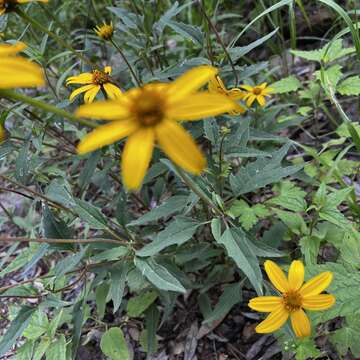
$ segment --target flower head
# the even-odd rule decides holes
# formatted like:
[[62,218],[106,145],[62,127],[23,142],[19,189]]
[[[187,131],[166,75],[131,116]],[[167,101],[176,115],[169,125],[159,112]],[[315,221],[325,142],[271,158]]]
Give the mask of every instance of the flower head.
[[171,83],[152,83],[139,88],[135,88],[123,93],[121,97],[113,101],[103,101],[81,106],[76,113],[79,116],[109,120],[108,124],[100,126],[83,138],[78,147],[78,153],[83,154],[128,137],[122,156],[122,174],[125,186],[129,189],[139,189],[148,168],[156,142],[172,161],[189,172],[195,174],[200,174],[206,166],[206,160],[192,138],[178,122],[183,121],[191,121],[221,114],[235,109],[234,102],[224,95],[197,91],[204,85],[218,72],[215,68],[208,66],[199,66],[187,72]]
[[246,100],[246,105],[250,108],[256,99],[260,106],[262,106],[262,107],[266,105],[266,101],[265,97],[271,96],[269,94],[273,89],[269,87],[267,87],[267,83],[261,83],[263,84],[253,87],[249,85],[241,85],[240,87],[244,89],[245,90],[245,94],[244,95],[243,100]]
[[0,44],[0,89],[6,89],[20,87],[27,87],[40,86],[44,85],[44,76],[41,67],[22,57],[18,56],[16,54],[26,48],[25,44],[19,42],[14,45],[3,43],[5,44]]
[[3,15],[4,13],[12,11],[17,4],[20,4],[32,2],[48,2],[48,0],[0,0],[0,15]]
[[112,22],[109,23],[111,24],[106,24],[105,22],[101,25],[97,25],[94,29],[95,33],[101,38],[107,41],[111,40],[113,35],[114,30]]
[[85,103],[92,103],[97,94],[100,90],[104,90],[107,95],[110,99],[114,99],[118,98],[122,94],[120,89],[115,85],[111,81],[111,75],[112,69],[110,66],[106,66],[103,71],[99,70],[93,70],[92,73],[83,73],[77,76],[69,77],[66,81],[66,85],[75,84],[80,84],[85,85],[73,91],[70,95],[69,100],[73,101],[75,97],[81,93],[85,92],[84,97]]
[[303,309],[312,311],[325,310],[334,305],[335,299],[334,295],[324,294],[320,294],[330,285],[333,276],[331,272],[324,272],[312,278],[304,284],[304,266],[302,262],[297,260],[293,261],[289,269],[288,278],[286,278],[282,270],[274,262],[267,260],[264,265],[267,274],[271,282],[274,286],[281,294],[281,296],[262,296],[251,299],[248,305],[252,309],[261,312],[270,312],[266,319],[259,324],[255,330],[259,333],[270,333],[279,329],[287,320],[290,315],[291,324],[296,336],[301,337],[309,336],[311,332],[310,322]]
[[229,90],[227,90],[223,82],[220,77],[221,76],[216,75],[211,78],[209,82],[208,87],[209,92],[214,93],[219,93],[227,96],[234,101],[234,106],[235,106],[234,110],[229,111],[229,114],[234,115],[242,114],[246,112],[246,109],[238,103],[237,104],[236,100],[242,99],[244,95],[245,95],[243,91],[237,88],[233,88]]

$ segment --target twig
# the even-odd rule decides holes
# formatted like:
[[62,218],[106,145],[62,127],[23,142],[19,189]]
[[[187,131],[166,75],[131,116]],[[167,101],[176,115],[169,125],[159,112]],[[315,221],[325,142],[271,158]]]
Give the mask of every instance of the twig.
[[12,237],[0,236],[0,242],[23,242],[30,243],[28,242],[43,243],[49,243],[49,244],[53,243],[74,244],[97,243],[104,243],[115,244],[120,245],[118,244],[128,245],[129,242],[125,240],[119,240],[103,238],[76,239],[60,239],[42,238],[38,238],[16,237]]

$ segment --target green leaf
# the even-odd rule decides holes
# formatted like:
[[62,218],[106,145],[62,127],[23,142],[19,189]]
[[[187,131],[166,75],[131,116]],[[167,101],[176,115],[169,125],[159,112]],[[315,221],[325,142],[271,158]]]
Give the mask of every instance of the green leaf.
[[100,150],[91,153],[87,160],[86,159],[85,165],[80,174],[78,178],[78,184],[80,188],[80,192],[82,192],[91,181],[91,179],[94,173],[102,154]]
[[102,213],[100,209],[89,203],[81,200],[79,199],[75,199],[76,205],[74,208],[74,210],[79,216],[82,220],[89,224],[92,228],[97,229],[103,230],[107,229],[107,221],[105,217]]
[[170,28],[180,35],[185,39],[191,40],[194,43],[202,46],[204,41],[202,32],[199,27],[187,24],[170,20],[165,23],[170,27]]
[[51,344],[51,346],[47,348],[46,355],[46,360],[66,360],[66,341],[65,336],[61,334],[57,340]]
[[144,257],[151,256],[157,254],[161,251],[167,247],[175,244],[180,245],[191,239],[197,229],[201,224],[196,222],[192,219],[181,216],[182,217],[178,217],[167,226],[164,230],[159,233],[152,242],[144,246],[143,248],[136,252],[136,256]]
[[284,93],[292,92],[298,90],[301,86],[301,84],[299,80],[294,76],[290,76],[286,78],[284,78],[276,82],[271,84],[271,88],[273,89],[273,93],[281,94]]
[[23,331],[23,336],[31,340],[35,340],[45,333],[48,329],[49,323],[47,316],[42,310],[37,310],[32,316],[29,324],[27,328]]
[[230,180],[231,188],[236,196],[250,192],[251,192],[272,183],[278,182],[283,178],[298,172],[304,165],[298,165],[283,167],[281,166],[281,162],[287,153],[291,144],[287,143],[280,149],[272,153],[272,157],[270,160],[261,158],[240,168],[240,169],[236,175],[231,175]]
[[95,292],[96,306],[99,319],[103,319],[105,312],[106,302],[107,296],[109,292],[109,286],[106,282],[102,282],[99,286],[96,287]]
[[16,350],[16,360],[28,360],[33,358],[34,344],[34,342],[32,341],[28,341]]
[[111,261],[117,260],[121,258],[126,255],[129,251],[127,247],[123,246],[118,246],[111,248],[112,249],[105,250],[91,257],[90,259],[92,262]]
[[305,338],[304,339],[300,339],[296,341],[295,359],[298,360],[307,360],[310,358],[314,359],[318,358],[321,354],[321,352],[316,347],[313,339]]
[[270,215],[269,210],[265,206],[261,204],[257,204],[251,207],[243,200],[235,200],[230,209],[229,212],[233,217],[238,217],[240,222],[242,226],[245,230],[250,230],[259,220],[266,217]]
[[100,347],[103,353],[112,360],[130,360],[130,356],[126,341],[122,331],[120,328],[113,327],[104,333],[101,338]]
[[61,277],[62,276],[67,272],[73,270],[80,262],[85,255],[87,250],[88,246],[85,246],[77,253],[73,255],[65,257],[65,258],[59,261],[56,265],[54,269],[54,272],[57,277]]
[[296,235],[307,234],[308,232],[306,224],[302,216],[296,213],[286,211],[275,208],[273,210],[283,223]]
[[359,95],[360,93],[360,76],[353,76],[344,80],[337,86],[336,90],[342,95]]
[[324,89],[326,89],[330,86],[335,89],[339,81],[343,75],[342,71],[341,70],[342,66],[336,64],[325,70],[319,70],[315,72],[316,79],[320,81]]
[[167,291],[174,291],[184,293],[187,291],[180,282],[163,266],[159,265],[156,261],[152,259],[142,260],[138,258],[135,258],[134,261],[137,268],[141,271],[142,275],[146,277],[149,281],[159,289]]
[[258,294],[261,295],[262,293],[262,276],[258,260],[251,247],[248,243],[248,240],[243,232],[236,229],[232,229],[228,228],[217,242],[223,245],[226,249],[229,256],[234,260],[236,264],[244,273],[248,278],[251,283]]
[[43,337],[40,342],[37,346],[34,353],[32,360],[41,360],[45,354],[45,353],[51,344],[51,339],[46,337]]
[[121,304],[124,292],[126,281],[127,275],[129,271],[128,263],[125,262],[116,267],[113,267],[110,271],[110,290],[111,298],[113,302],[114,309],[113,310],[114,314],[118,310]]
[[145,224],[149,222],[155,221],[163,217],[170,216],[176,212],[180,211],[186,206],[189,201],[189,197],[185,195],[175,195],[168,199],[163,203],[157,207],[153,209],[144,215],[128,224],[130,226],[141,225]]
[[145,334],[141,334],[146,336],[146,342],[142,341],[142,345],[146,350],[148,355],[154,354],[157,351],[158,347],[158,343],[156,335],[156,331],[158,327],[160,315],[160,313],[156,305],[156,304],[153,303],[147,310],[145,314],[145,323],[146,327]]
[[25,185],[29,179],[30,175],[30,164],[29,153],[30,141],[26,141],[21,148],[21,149],[16,160],[15,169],[15,174],[16,180]]
[[306,192],[300,188],[296,186],[294,182],[288,181],[284,181],[279,184],[273,187],[273,191],[280,194],[266,201],[266,203],[280,206],[286,209],[296,212],[301,212],[306,211],[307,205],[305,200]]
[[128,302],[127,305],[127,315],[130,317],[138,317],[156,300],[158,296],[157,292],[153,291],[148,291],[131,298]]
[[219,299],[219,300],[214,309],[214,310],[207,315],[203,322],[205,324],[207,324],[217,320],[221,319],[226,316],[233,306],[240,302],[242,298],[241,293],[241,283],[234,283],[236,284],[229,285],[225,287],[223,292]]
[[14,344],[18,337],[22,334],[24,330],[28,325],[31,319],[32,314],[37,310],[33,307],[23,306],[20,310],[3,337],[0,342],[0,357],[4,355]]

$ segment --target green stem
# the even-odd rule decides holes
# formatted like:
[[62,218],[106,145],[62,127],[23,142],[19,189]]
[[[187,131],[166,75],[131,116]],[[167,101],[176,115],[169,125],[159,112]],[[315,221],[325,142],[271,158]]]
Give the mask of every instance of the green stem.
[[179,175],[187,186],[205,203],[211,207],[217,215],[223,216],[224,214],[200,188],[195,184],[192,180],[178,165],[174,164],[174,166],[176,169]]
[[120,47],[111,39],[110,41],[112,44],[117,50],[128,67],[130,71],[138,86],[140,87],[142,86],[141,82],[137,76],[133,68],[127,59]]
[[55,114],[68,120],[72,122],[76,122],[81,124],[92,128],[97,127],[96,123],[81,119],[78,118],[72,114],[66,111],[55,106],[33,98],[20,93],[16,92],[12,90],[6,90],[0,89],[0,97],[4,97],[15,100],[20,101],[41,109],[48,112]]
[[47,34],[51,37],[59,44],[65,48],[70,51],[76,56],[93,68],[97,66],[82,54],[77,51],[70,45],[60,37],[56,34],[48,29],[40,23],[29,16],[21,9],[19,7],[15,7],[15,12],[24,20],[29,23],[33,26],[37,28],[41,31]]

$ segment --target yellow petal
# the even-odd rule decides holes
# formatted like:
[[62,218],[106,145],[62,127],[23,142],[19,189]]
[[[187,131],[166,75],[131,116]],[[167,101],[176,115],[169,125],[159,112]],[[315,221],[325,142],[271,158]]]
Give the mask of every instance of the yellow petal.
[[259,94],[256,98],[261,107],[264,107],[266,105],[266,101],[264,96],[260,95]]
[[30,87],[35,86],[42,86],[45,82],[43,72],[41,68],[36,64],[31,62],[26,59],[19,57],[5,57],[0,59],[0,88]]
[[69,99],[71,103],[75,98],[78,95],[93,88],[95,86],[91,84],[90,85],[86,85],[79,88],[75,90],[71,93]]
[[332,280],[333,276],[331,272],[323,272],[316,276],[311,279],[303,285],[300,289],[300,293],[304,298],[307,297],[320,294],[323,291],[329,286]]
[[67,85],[74,84],[92,84],[93,82],[93,74],[89,73],[82,73],[82,74],[75,76],[74,76],[67,78],[66,83]]
[[122,96],[122,92],[121,91],[118,87],[111,83],[106,83],[104,84],[103,85],[104,89],[108,97],[112,100],[114,100]]
[[247,107],[251,107],[256,98],[256,95],[250,94],[250,95],[247,100],[246,103]]
[[203,171],[206,166],[206,160],[201,152],[192,138],[180,125],[173,121],[165,120],[155,127],[157,140],[162,149],[172,161],[189,172],[198,175]]
[[235,107],[234,110],[229,111],[229,114],[234,115],[244,114],[246,112],[246,108],[244,108],[244,107],[237,103],[235,103]]
[[167,116],[172,119],[181,121],[186,120],[197,120],[212,116],[214,116],[228,112],[236,108],[237,107],[236,103],[224,95],[205,92],[197,93],[182,99],[182,101],[176,105],[170,106],[167,112]]
[[94,103],[80,106],[76,112],[76,117],[81,117],[96,118],[106,120],[119,120],[131,117],[130,116],[129,108],[127,103],[123,101],[123,98],[122,98],[115,101],[111,100],[107,101],[98,101]]
[[272,311],[266,318],[266,319],[259,324],[255,329],[256,333],[269,333],[273,332],[277,330],[285,323],[288,318],[289,314],[288,313],[283,307],[284,306],[279,306],[276,310]]
[[115,121],[105,125],[100,126],[88,134],[82,139],[77,148],[79,154],[84,154],[102,147],[113,143],[131,134],[136,131],[138,127],[135,121],[128,119],[127,120]]
[[49,1],[47,0],[16,0],[16,2],[20,4],[22,3],[37,2],[42,2],[46,3]]
[[154,129],[151,127],[144,127],[135,132],[129,137],[123,150],[121,166],[122,168],[122,175],[125,186],[130,190],[136,190],[140,187],[150,163],[152,156],[154,146],[155,136]]
[[308,310],[325,310],[331,307],[335,304],[336,301],[334,296],[333,295],[325,294],[321,294],[319,295],[315,295],[304,298],[303,297],[302,303],[302,307]]
[[242,88],[249,92],[252,92],[254,88],[252,86],[244,84],[245,85],[240,85],[240,88]]
[[84,96],[84,102],[87,103],[92,103],[95,97],[99,91],[101,87],[100,85],[93,85],[93,87],[86,92]]
[[266,88],[267,84],[266,82],[263,83],[258,86],[258,88],[261,88],[262,90]]
[[244,95],[245,95],[243,91],[237,88],[233,88],[233,89],[228,90],[228,95],[229,95],[231,99],[236,100],[243,99]]
[[217,74],[218,70],[212,66],[203,65],[194,68],[186,72],[173,82],[169,87],[169,100],[171,103],[175,103],[190,94],[198,90],[204,85],[213,77]]
[[267,274],[271,282],[279,291],[283,293],[289,290],[289,285],[284,273],[279,266],[272,261],[270,260],[266,260],[264,264],[264,267]]
[[211,92],[218,93],[216,92],[225,93],[227,91],[223,82],[219,76],[217,75],[211,78],[210,79],[208,85],[208,91]]
[[296,260],[291,263],[288,274],[288,279],[289,285],[292,290],[299,290],[302,285],[304,281],[304,272],[305,272],[303,263],[298,260]]
[[6,133],[4,128],[0,125],[0,144],[6,137]]
[[271,296],[260,296],[262,297],[257,297],[250,300],[248,304],[249,307],[254,310],[261,312],[271,312],[277,309],[283,302],[281,297]]
[[24,43],[20,42],[18,42],[15,44],[14,45],[5,43],[0,45],[0,57],[10,56],[15,55],[19,52],[23,50],[27,47]]
[[111,75],[112,71],[112,67],[111,66],[108,66],[104,67],[104,72],[109,75]]
[[310,322],[307,316],[303,310],[301,309],[291,313],[290,316],[292,327],[296,336],[299,337],[305,337],[310,335],[311,333],[311,327]]

